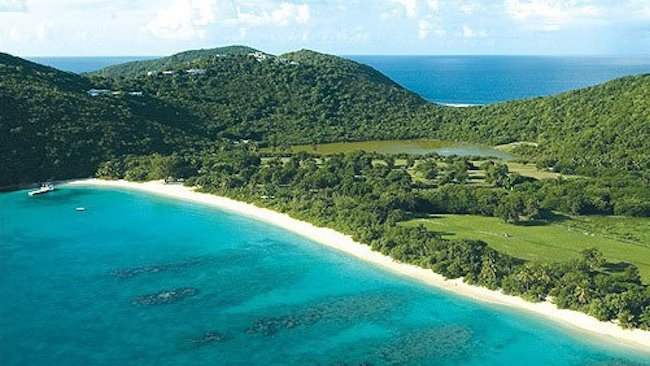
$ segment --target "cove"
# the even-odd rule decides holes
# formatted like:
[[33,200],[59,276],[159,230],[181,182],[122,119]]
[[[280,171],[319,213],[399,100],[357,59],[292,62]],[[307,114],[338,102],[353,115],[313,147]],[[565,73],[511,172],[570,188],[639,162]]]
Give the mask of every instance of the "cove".
[[[648,357],[578,333],[569,332],[540,318],[469,301],[402,278],[323,247],[284,230],[251,219],[204,206],[129,191],[73,187],[65,187],[51,194],[30,199],[24,191],[0,194],[0,322],[0,364],[5,365],[195,365],[199,364],[330,365],[340,364],[405,365],[650,365]],[[86,207],[85,212],[76,212],[75,207]]]

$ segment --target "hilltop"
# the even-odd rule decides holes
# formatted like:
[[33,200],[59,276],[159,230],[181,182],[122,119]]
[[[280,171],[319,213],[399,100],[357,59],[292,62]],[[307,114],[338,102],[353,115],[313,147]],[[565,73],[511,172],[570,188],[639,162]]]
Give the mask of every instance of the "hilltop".
[[[406,90],[379,72],[370,67],[337,57],[305,50],[278,56],[274,56],[259,52],[251,54],[237,54],[226,57],[198,57],[192,60],[172,63],[166,58],[167,72],[152,74],[153,69],[132,69],[129,64],[115,67],[114,71],[135,76],[124,78],[96,79],[114,88],[139,88],[177,107],[195,113],[211,138],[250,139],[266,144],[280,145],[299,142],[307,143],[365,138],[366,133],[377,139],[390,132],[366,126],[388,126],[409,121],[413,112],[427,104],[422,98]],[[152,68],[155,61],[144,61]]]
[[188,64],[198,59],[205,58],[223,57],[241,55],[246,55],[252,53],[261,52],[253,48],[236,45],[209,49],[189,50],[166,57],[157,58],[152,60],[136,61],[126,63],[107,67],[88,74],[115,78],[122,77],[130,77],[145,74],[150,71],[157,71],[161,72],[165,70],[178,68],[185,64]]

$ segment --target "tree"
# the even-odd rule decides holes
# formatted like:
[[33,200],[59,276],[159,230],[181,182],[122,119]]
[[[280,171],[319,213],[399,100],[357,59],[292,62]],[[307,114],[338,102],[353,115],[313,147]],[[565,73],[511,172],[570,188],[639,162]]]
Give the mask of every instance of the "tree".
[[177,156],[168,156],[154,155],[151,159],[151,170],[148,176],[152,179],[156,179],[175,180],[181,178],[186,178],[195,173],[194,170],[187,161]]
[[621,281],[630,283],[641,284],[641,280],[639,271],[637,266],[633,264],[628,264],[623,272],[619,277]]
[[507,165],[500,163],[496,164],[489,162],[492,164],[487,164],[483,166],[486,170],[486,174],[485,179],[488,184],[493,184],[497,187],[506,188],[511,188],[511,182],[510,178],[508,174],[509,170]]
[[594,248],[589,248],[591,249],[586,249],[580,252],[581,259],[591,270],[596,271],[602,268],[606,263],[604,255],[598,249]]
[[428,161],[421,162],[417,165],[416,170],[424,179],[431,180],[435,180],[438,175],[438,167],[436,162],[427,160]]
[[124,165],[122,159],[113,159],[115,160],[110,160],[103,163],[99,166],[95,176],[99,178],[112,179],[120,179],[124,178]]

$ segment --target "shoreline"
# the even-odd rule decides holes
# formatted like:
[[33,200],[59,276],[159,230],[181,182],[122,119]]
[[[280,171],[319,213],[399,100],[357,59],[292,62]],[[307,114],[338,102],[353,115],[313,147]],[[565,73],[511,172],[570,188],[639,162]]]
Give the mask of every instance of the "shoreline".
[[628,347],[646,354],[650,354],[650,332],[638,329],[622,329],[616,323],[600,321],[584,313],[566,309],[560,309],[550,302],[530,303],[521,298],[465,283],[460,279],[450,280],[428,269],[409,264],[401,263],[372,249],[367,245],[356,242],[349,236],[328,228],[320,227],[292,218],[288,215],[271,210],[221,196],[197,192],[192,188],[177,184],[165,184],[158,181],[142,183],[93,179],[68,181],[62,186],[89,186],[135,190],[210,206],[274,225],[328,247],[381,267],[394,273],[442,290],[481,302],[503,306],[544,317],[573,330],[585,332],[597,337]]

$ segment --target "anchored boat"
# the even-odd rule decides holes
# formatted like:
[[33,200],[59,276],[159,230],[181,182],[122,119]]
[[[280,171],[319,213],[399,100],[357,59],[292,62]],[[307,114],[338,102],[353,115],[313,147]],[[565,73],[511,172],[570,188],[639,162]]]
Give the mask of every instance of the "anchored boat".
[[47,193],[51,192],[55,190],[54,185],[50,183],[46,183],[48,184],[42,184],[40,188],[39,189],[28,192],[28,196],[33,196]]

